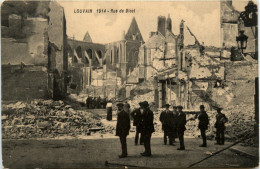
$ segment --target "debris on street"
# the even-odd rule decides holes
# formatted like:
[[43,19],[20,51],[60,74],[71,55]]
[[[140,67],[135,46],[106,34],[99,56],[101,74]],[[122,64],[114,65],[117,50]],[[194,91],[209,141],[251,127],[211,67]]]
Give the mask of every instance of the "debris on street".
[[100,121],[100,117],[89,112],[81,110],[75,110],[69,105],[65,105],[63,101],[43,100],[34,100],[29,103],[18,102],[14,104],[2,105],[2,139],[12,139],[43,138],[47,137],[52,138],[62,136],[70,136],[75,137],[79,135],[89,135],[91,129],[98,130],[103,129],[103,125]]

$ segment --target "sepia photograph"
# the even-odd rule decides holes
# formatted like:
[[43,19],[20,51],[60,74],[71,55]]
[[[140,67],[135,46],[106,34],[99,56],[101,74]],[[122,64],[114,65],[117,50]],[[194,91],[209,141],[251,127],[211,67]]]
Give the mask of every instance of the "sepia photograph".
[[185,168],[259,168],[259,90],[258,67],[258,4],[256,0],[218,0],[208,1],[204,0],[146,1],[111,1],[11,0],[1,1],[1,131],[2,169],[22,168],[26,169],[57,168]]

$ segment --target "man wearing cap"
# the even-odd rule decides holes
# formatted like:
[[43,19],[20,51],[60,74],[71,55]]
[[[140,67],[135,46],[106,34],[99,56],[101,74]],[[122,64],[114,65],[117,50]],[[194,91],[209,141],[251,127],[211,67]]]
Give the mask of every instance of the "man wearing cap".
[[[139,136],[139,134],[141,134],[142,124],[141,122],[142,118],[142,114],[141,111],[143,111],[142,106],[142,102],[140,102],[139,105],[140,107],[139,108],[134,110],[131,114],[131,115],[133,119],[133,126],[136,126],[135,144],[136,145],[138,144]],[[140,145],[143,145],[143,139],[142,135],[141,135],[140,140]]]
[[182,111],[183,107],[179,105],[180,106],[177,106],[178,115],[177,118],[177,130],[180,144],[180,148],[176,149],[179,150],[185,150],[184,141],[184,132],[186,129],[185,124],[186,126],[186,114]]
[[142,126],[141,133],[144,142],[145,152],[140,154],[143,156],[151,156],[151,144],[150,146],[151,136],[154,131],[155,131],[153,122],[154,118],[153,112],[149,109],[149,105],[147,101],[145,101],[142,103],[143,109],[143,113],[141,121]]
[[127,157],[127,147],[126,138],[128,134],[129,136],[130,125],[130,121],[129,114],[123,110],[124,103],[119,103],[117,104],[118,110],[117,120],[116,131],[116,136],[119,136],[120,138],[121,145],[122,149],[122,154],[118,157],[121,158]]
[[216,137],[217,143],[215,144],[224,145],[224,141],[225,139],[224,134],[225,128],[225,124],[228,120],[225,115],[226,114],[224,114],[220,111],[222,110],[221,108],[217,108],[217,112],[218,114],[216,116],[216,121],[215,125],[216,131]]
[[169,138],[169,144],[171,145],[175,145],[173,144],[173,140],[174,134],[173,136],[174,130],[174,124],[175,124],[174,120],[174,116],[173,112],[169,110],[170,105],[168,104],[167,103],[164,107],[166,108],[166,110],[162,112],[160,116],[160,120],[162,124],[162,129],[164,132],[164,143],[166,146],[167,142],[167,135]]
[[199,123],[198,128],[199,128],[201,132],[201,136],[203,140],[203,144],[199,146],[202,147],[207,147],[206,136],[206,130],[208,129],[209,119],[207,113],[206,113],[204,105],[200,105],[200,112],[199,114],[195,116],[195,118],[197,117],[199,121]]

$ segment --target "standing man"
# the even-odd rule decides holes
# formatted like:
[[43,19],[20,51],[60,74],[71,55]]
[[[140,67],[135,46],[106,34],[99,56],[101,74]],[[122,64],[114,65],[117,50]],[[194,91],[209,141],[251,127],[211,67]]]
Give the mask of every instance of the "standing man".
[[166,110],[162,112],[160,116],[160,120],[162,124],[162,129],[164,132],[164,143],[166,146],[167,142],[167,135],[169,139],[169,144],[172,145],[173,145],[173,140],[174,134],[173,136],[174,130],[174,117],[173,112],[169,110],[170,105],[168,104],[167,103],[164,107],[166,108]]
[[130,117],[130,105],[131,104],[127,103],[127,100],[124,104],[124,108],[123,108],[125,112],[127,112],[129,115]]
[[198,128],[199,128],[201,132],[201,136],[203,140],[203,144],[199,146],[202,147],[207,147],[206,136],[206,130],[208,129],[209,119],[207,113],[206,113],[204,105],[200,105],[200,113],[194,117],[197,117],[198,116],[199,123]]
[[118,113],[116,129],[116,136],[119,136],[120,138],[121,145],[122,149],[122,154],[118,156],[120,157],[118,158],[122,158],[127,157],[127,147],[126,138],[128,134],[129,136],[130,125],[130,121],[129,114],[123,110],[124,103],[118,103],[117,105],[118,109]]
[[109,100],[107,103],[106,107],[107,113],[107,115],[106,120],[111,121],[112,119],[112,102]]
[[143,109],[142,122],[142,127],[141,134],[143,138],[145,150],[145,152],[140,154],[143,156],[151,156],[151,146],[150,144],[151,140],[151,136],[154,131],[155,131],[153,122],[154,118],[153,112],[149,109],[149,105],[147,101],[145,101],[142,103]]
[[179,137],[178,136],[177,131],[177,116],[178,118],[177,106],[173,106],[173,119],[174,117],[173,122],[173,143],[175,143],[175,138]]
[[[137,110],[136,108],[132,113],[131,111],[131,115],[133,119],[133,126],[136,126],[135,144],[136,145],[138,144],[139,136],[139,134],[141,134],[142,125],[141,121],[142,119],[142,115],[141,111],[143,111],[142,102],[140,102],[139,105],[140,106]],[[139,143],[141,144],[139,145],[143,145],[143,139],[142,135],[141,135]]]
[[226,126],[225,128],[225,124],[228,120],[225,115],[226,114],[224,114],[220,111],[222,110],[221,108],[217,108],[217,112],[218,114],[216,116],[216,121],[215,125],[216,131],[216,138],[217,142],[216,144],[220,145],[224,145],[224,139],[225,141],[224,133]]
[[86,100],[86,105],[87,109],[89,109],[89,105],[91,104],[89,104],[90,100],[90,97],[88,96]]
[[184,132],[186,129],[185,124],[186,126],[186,114],[182,111],[183,107],[179,105],[180,106],[177,106],[178,115],[177,120],[177,131],[179,139],[180,144],[180,148],[176,149],[179,150],[185,150],[184,141]]

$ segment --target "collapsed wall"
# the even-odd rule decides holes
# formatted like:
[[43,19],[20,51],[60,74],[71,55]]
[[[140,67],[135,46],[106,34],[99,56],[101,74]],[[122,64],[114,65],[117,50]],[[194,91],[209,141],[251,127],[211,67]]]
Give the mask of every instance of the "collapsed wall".
[[66,23],[63,8],[56,3],[58,2],[42,2],[38,1],[32,2],[18,2],[6,1],[2,4],[1,17],[2,24],[1,28],[2,32],[1,36],[2,44],[1,58],[2,66],[2,78],[3,100],[31,100],[37,98],[46,98],[46,96],[53,98],[55,98],[66,93],[66,89],[65,78],[67,70],[67,58],[65,53],[64,44],[66,40]]

